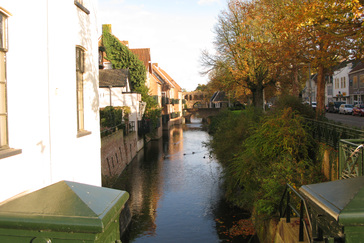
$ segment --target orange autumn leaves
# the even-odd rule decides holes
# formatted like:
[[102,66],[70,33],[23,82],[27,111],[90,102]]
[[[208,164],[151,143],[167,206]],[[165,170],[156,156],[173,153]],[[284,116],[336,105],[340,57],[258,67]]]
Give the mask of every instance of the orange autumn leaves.
[[[217,72],[218,74],[229,73],[229,79],[223,79],[224,75],[218,79],[228,91],[240,86],[247,90],[246,94],[255,93],[259,94],[264,88],[274,85],[277,93],[292,92],[293,88],[298,87],[294,95],[298,95],[299,91],[303,89],[304,83],[307,79],[308,74],[307,66],[305,71],[303,65],[310,65],[312,72],[318,72],[318,90],[317,94],[318,112],[323,109],[325,75],[330,73],[330,68],[334,66],[339,62],[346,59],[363,57],[363,24],[364,18],[362,1],[356,0],[313,0],[309,1],[295,0],[260,0],[254,1],[230,0],[225,11],[221,12],[215,29],[216,37],[214,42],[217,53],[212,59],[217,61],[211,65],[219,69],[224,68],[227,72]],[[234,80],[235,86],[225,80]],[[307,73],[298,75],[299,71]],[[216,78],[212,74],[212,79]]]
[[219,230],[219,234],[221,234],[227,238],[229,239],[233,239],[236,237],[241,237],[245,238],[249,236],[255,235],[255,229],[253,223],[251,219],[242,219],[234,221],[233,222],[231,227],[227,227],[224,223],[222,219],[215,219],[216,222]]

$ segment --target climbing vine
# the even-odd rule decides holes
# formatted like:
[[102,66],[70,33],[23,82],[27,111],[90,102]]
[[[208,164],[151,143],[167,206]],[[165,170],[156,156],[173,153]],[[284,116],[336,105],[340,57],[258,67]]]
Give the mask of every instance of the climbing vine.
[[147,102],[146,109],[147,119],[157,120],[160,116],[160,112],[152,111],[155,110],[160,110],[157,103],[149,94],[149,89],[145,84],[147,76],[146,75],[146,69],[143,63],[128,47],[123,44],[111,33],[110,26],[104,25],[103,27],[102,44],[104,46],[106,54],[106,59],[111,62],[114,69],[129,69],[130,75],[130,80],[131,90],[140,93],[142,97],[142,101]]
[[135,54],[131,52],[129,48],[121,43],[115,36],[111,34],[109,28],[103,28],[102,43],[105,49],[106,55],[106,59],[111,62],[114,69],[129,69],[130,73],[130,83],[132,91],[137,91],[137,88],[145,85],[146,77],[146,69],[142,61],[138,59],[138,58]]

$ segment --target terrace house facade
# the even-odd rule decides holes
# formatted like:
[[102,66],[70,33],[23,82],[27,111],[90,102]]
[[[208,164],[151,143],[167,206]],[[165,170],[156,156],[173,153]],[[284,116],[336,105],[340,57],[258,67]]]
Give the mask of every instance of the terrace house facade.
[[183,122],[182,111],[182,99],[183,99],[181,87],[170,77],[166,71],[159,67],[157,63],[152,63],[152,67],[154,79],[159,81],[162,85],[162,94],[161,98],[162,108],[162,122],[164,130],[168,130],[172,125],[176,124],[180,124]]
[[351,104],[360,103],[364,103],[364,66],[363,62],[358,62],[349,73],[349,82],[350,102]]

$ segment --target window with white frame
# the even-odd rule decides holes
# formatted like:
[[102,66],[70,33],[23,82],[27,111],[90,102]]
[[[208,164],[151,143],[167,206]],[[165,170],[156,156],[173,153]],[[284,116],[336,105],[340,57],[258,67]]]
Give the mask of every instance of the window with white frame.
[[0,12],[0,149],[8,149],[8,124],[7,103],[7,95],[6,72],[6,63],[7,41],[7,16]]
[[85,53],[84,49],[78,46],[76,48],[76,82],[77,88],[76,86],[77,94],[77,126],[78,132],[80,132],[84,131],[84,95],[83,82],[84,82],[83,78],[85,70],[84,57],[85,59]]
[[346,77],[343,77],[343,88],[346,88]]
[[337,78],[335,78],[335,89],[338,89],[339,87],[339,79]]

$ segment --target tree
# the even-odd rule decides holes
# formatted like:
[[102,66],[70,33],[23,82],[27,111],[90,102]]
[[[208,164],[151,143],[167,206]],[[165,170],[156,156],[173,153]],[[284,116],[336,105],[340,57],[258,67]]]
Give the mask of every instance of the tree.
[[[247,90],[251,93],[254,106],[258,108],[263,108],[263,92],[264,88],[271,84],[276,82],[279,75],[279,70],[274,63],[269,63],[256,52],[256,47],[260,45],[266,37],[267,26],[257,24],[258,20],[255,9],[256,5],[252,2],[247,2],[236,0],[228,2],[228,9],[220,14],[217,24],[215,28],[216,38],[215,43],[217,55],[212,56],[205,52],[202,57],[205,66],[211,67],[208,71],[216,70],[214,77],[220,78],[220,81],[225,82],[224,86],[233,91],[237,87],[242,87],[243,90]],[[221,77],[228,77],[228,79],[221,79]]]
[[[203,63],[211,68],[207,71],[223,68],[228,71],[218,72],[218,74],[230,72],[226,77],[232,76],[228,80],[220,79],[224,86],[232,88],[242,86],[251,91],[254,103],[258,108],[262,99],[262,90],[269,85],[277,83],[280,90],[291,89],[291,93],[297,96],[303,86],[303,82],[309,75],[302,74],[303,66],[311,66],[312,70],[316,70],[318,75],[317,80],[318,91],[317,96],[317,115],[323,113],[324,109],[325,87],[325,74],[330,73],[331,68],[341,61],[356,58],[363,58],[364,41],[363,36],[363,1],[355,0],[351,1],[343,0],[313,0],[309,1],[287,0],[259,0],[248,3],[242,0],[229,0],[227,10],[220,14],[215,30],[216,38],[215,42],[217,55],[213,56],[203,52]],[[218,75],[212,77],[223,77]]]
[[[274,29],[280,29],[278,45],[274,46],[286,56],[294,53],[298,54],[296,61],[296,65],[302,62],[310,65],[317,70],[317,116],[324,112],[325,90],[325,74],[329,72],[331,68],[342,61],[356,57],[362,57],[363,39],[363,20],[362,15],[363,6],[356,0],[352,1],[340,0],[327,0],[295,1],[281,0],[280,13],[284,14],[280,17],[274,17]],[[259,3],[266,3],[270,1],[263,0]],[[288,48],[293,45],[295,48]],[[282,51],[284,47],[286,51]]]
[[207,85],[203,84],[198,84],[198,85],[195,90],[196,91],[206,91],[207,87]]

